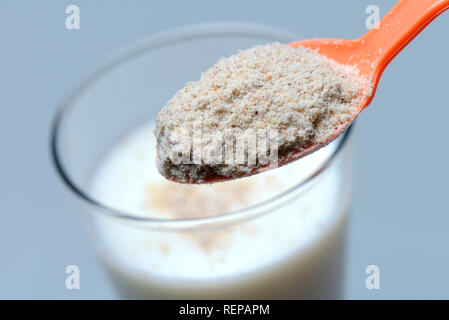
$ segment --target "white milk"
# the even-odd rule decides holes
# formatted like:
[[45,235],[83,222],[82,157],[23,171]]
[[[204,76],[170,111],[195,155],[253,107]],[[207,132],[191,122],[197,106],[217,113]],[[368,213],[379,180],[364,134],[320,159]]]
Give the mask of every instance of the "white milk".
[[[97,215],[95,221],[101,249],[100,254],[121,296],[129,298],[334,298],[340,295],[342,253],[347,202],[340,194],[344,176],[337,167],[331,169],[306,191],[280,208],[246,222],[213,230],[176,232],[148,230],[132,227],[102,215]],[[91,188],[92,196],[108,206],[121,211],[144,217],[175,219],[209,216],[241,209],[271,198],[293,187],[319,168],[335,149],[335,143],[303,159],[286,166],[244,179],[210,185],[183,185],[167,181],[158,173],[155,164],[155,141],[152,131],[152,125],[148,124],[132,133],[108,153],[94,175]]]

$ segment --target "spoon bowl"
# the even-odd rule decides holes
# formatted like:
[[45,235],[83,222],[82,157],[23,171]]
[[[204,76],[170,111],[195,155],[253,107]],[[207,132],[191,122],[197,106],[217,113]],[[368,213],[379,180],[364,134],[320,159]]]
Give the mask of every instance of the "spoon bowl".
[[[324,140],[292,153],[287,157],[280,159],[275,163],[255,168],[249,173],[240,177],[253,175],[263,171],[284,165],[303,157],[330,143],[346,130],[362,110],[368,106],[373,98],[382,73],[391,60],[421,31],[434,19],[440,14],[449,8],[449,0],[400,0],[373,28],[361,37],[355,40],[335,39],[311,39],[294,42],[288,45],[294,48],[301,46],[315,51],[321,55],[333,60],[341,65],[353,67],[358,75],[366,85],[361,88],[359,94],[359,101],[352,118],[347,123],[343,123],[329,136]],[[235,177],[216,176],[207,179],[203,182],[209,183],[235,179]],[[186,183],[199,183],[196,181],[186,181]]]

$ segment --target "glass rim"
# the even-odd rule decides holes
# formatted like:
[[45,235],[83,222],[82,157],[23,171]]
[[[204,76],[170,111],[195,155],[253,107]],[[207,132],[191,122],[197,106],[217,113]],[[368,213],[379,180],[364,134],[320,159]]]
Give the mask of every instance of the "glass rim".
[[281,38],[290,38],[294,35],[287,31],[274,27],[261,24],[233,22],[212,23],[196,24],[172,29],[155,34],[133,44],[127,46],[108,58],[86,76],[63,98],[59,104],[51,126],[50,149],[51,157],[57,172],[67,187],[81,200],[92,207],[92,213],[101,213],[120,220],[125,223],[148,229],[176,231],[183,230],[198,230],[224,226],[251,219],[269,212],[283,205],[293,198],[307,191],[312,184],[319,179],[336,160],[347,141],[351,131],[352,125],[343,133],[337,146],[320,167],[313,171],[306,177],[290,188],[274,196],[247,207],[213,216],[183,219],[164,219],[138,216],[128,212],[115,209],[90,196],[88,192],[74,182],[68,170],[66,170],[61,159],[58,144],[58,140],[61,123],[66,113],[74,106],[73,102],[93,83],[104,74],[118,66],[123,62],[136,58],[150,48],[159,46],[176,41],[202,36],[237,33],[241,35],[270,36]]

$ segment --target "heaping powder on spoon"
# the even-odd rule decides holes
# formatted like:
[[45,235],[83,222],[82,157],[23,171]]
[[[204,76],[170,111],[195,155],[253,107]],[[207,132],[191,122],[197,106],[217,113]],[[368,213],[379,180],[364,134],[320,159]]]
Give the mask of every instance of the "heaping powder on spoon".
[[[155,133],[157,140],[158,162],[158,170],[166,178],[180,182],[195,182],[199,183],[216,176],[236,178],[249,174],[256,168],[267,163],[267,158],[262,156],[275,153],[269,148],[270,137],[275,137],[277,145],[275,150],[279,157],[284,157],[296,151],[326,140],[339,128],[347,126],[352,119],[360,98],[359,94],[364,84],[354,68],[337,64],[313,51],[302,47],[294,48],[278,43],[253,47],[221,60],[201,75],[200,80],[188,83],[185,87],[176,93],[160,112],[155,123]],[[243,144],[236,142],[244,136]],[[266,140],[258,140],[261,136]]]

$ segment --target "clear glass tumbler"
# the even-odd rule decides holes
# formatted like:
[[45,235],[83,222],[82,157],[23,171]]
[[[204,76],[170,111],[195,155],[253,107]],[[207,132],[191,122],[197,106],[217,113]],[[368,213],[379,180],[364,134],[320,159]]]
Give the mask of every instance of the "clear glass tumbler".
[[[52,149],[55,165],[62,179],[73,193],[88,227],[95,251],[101,260],[121,298],[176,299],[180,298],[233,299],[282,298],[287,299],[306,298],[313,299],[342,298],[346,222],[351,200],[351,173],[350,130],[325,148],[325,158],[308,173],[290,177],[295,180],[295,185],[270,198],[262,198],[250,206],[214,216],[204,213],[204,218],[173,219],[139,215],[125,210],[116,210],[99,198],[94,197],[90,191],[91,180],[104,156],[135,128],[153,119],[171,96],[187,82],[199,78],[201,73],[222,57],[252,46],[276,41],[288,43],[301,37],[267,26],[236,23],[221,23],[190,26],[155,35],[117,54],[88,76],[63,102],[55,118],[52,136]],[[188,236],[207,239],[232,230],[253,230],[261,226],[264,233],[250,236],[239,236],[239,242],[224,256],[212,262],[195,253],[170,251],[170,259],[162,257],[160,247],[157,254],[147,248],[154,247],[156,241],[164,239],[171,243],[189,243]],[[155,271],[150,266],[159,259],[163,259],[163,270]],[[114,230],[113,241],[105,230]],[[223,269],[219,263],[228,265]]]

